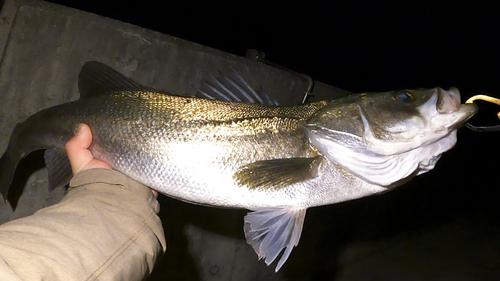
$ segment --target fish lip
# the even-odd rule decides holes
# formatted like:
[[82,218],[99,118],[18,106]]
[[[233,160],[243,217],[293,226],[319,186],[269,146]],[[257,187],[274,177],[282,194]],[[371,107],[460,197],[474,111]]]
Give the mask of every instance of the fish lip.
[[438,98],[437,96],[436,108],[438,113],[443,114],[451,113],[457,111],[461,106],[460,91],[455,87],[451,87],[448,91],[444,90],[443,89],[438,87],[437,90]]
[[472,103],[473,104],[461,104],[459,109],[457,111],[463,112],[464,115],[460,121],[456,123],[456,126],[460,126],[464,124],[465,122],[471,118],[476,114],[478,110],[478,106],[477,105]]
[[448,126],[442,123],[439,124],[444,125],[443,129],[452,130],[460,127],[477,112],[478,108],[475,104],[461,104],[460,92],[456,87],[452,87],[448,90],[444,90],[438,87],[436,90],[437,94],[436,107],[437,116],[431,119],[450,118],[453,120],[448,122]]

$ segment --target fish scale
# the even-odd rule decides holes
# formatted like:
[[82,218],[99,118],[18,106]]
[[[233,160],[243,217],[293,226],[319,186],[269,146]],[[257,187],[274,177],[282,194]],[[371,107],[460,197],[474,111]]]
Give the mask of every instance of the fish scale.
[[[80,100],[46,109],[31,116],[15,128],[6,151],[0,160],[0,191],[7,200],[13,175],[20,160],[32,151],[45,149],[50,188],[66,184],[72,175],[63,146],[72,137],[79,123],[89,124],[93,134],[91,150],[95,158],[105,161],[113,168],[165,195],[191,203],[219,207],[251,209],[244,220],[245,238],[259,256],[269,265],[282,253],[275,270],[280,269],[299,240],[307,208],[341,202],[383,192],[433,168],[440,155],[453,147],[456,141],[456,130],[478,110],[473,104],[461,105],[459,92],[454,87],[448,91],[439,88],[358,94],[332,101],[322,101],[296,106],[280,106],[170,95],[140,85],[107,66],[97,62],[87,62],[82,68],[79,78]],[[219,79],[220,91],[226,97],[256,97],[254,93],[227,93],[228,89],[249,89],[242,78],[234,76]],[[217,97],[218,93],[208,93],[205,89],[204,96]],[[271,101],[266,96],[251,100]]]
[[[97,157],[106,161],[113,167],[163,193],[182,198],[187,201],[198,202],[203,204],[220,205],[218,201],[207,199],[214,191],[205,187],[207,180],[203,178],[197,180],[197,175],[208,166],[218,163],[222,168],[213,169],[210,174],[227,174],[231,187],[235,185],[232,175],[242,166],[250,161],[255,161],[279,158],[304,157],[316,155],[306,144],[306,138],[300,127],[304,123],[309,112],[326,104],[323,102],[312,105],[292,107],[284,110],[271,109],[272,113],[266,112],[264,106],[243,104],[223,103],[217,101],[192,98],[167,96],[161,93],[143,92],[127,92],[125,101],[122,100],[123,94],[113,94],[79,100],[52,111],[58,115],[49,118],[65,120],[67,127],[74,128],[80,123],[86,123],[90,125],[94,134],[93,152]],[[188,104],[195,108],[206,107],[211,104],[220,104],[224,106],[211,115],[215,121],[209,119],[202,122],[197,122],[202,114],[180,118],[178,112],[195,112],[191,108],[174,111],[174,104]],[[220,201],[232,202],[225,207],[249,208],[259,206],[254,203],[242,201],[247,194],[238,194]],[[195,147],[200,147],[203,142],[207,147],[201,147],[198,152],[191,156],[187,156],[178,145],[184,146],[191,150]],[[71,130],[66,130],[67,134],[56,146],[62,146],[73,134]],[[149,108],[153,103],[162,105],[154,110],[134,111],[134,108]],[[181,192],[174,191],[170,189],[181,190],[190,194],[198,194],[197,198],[191,199]],[[235,122],[235,108],[239,110],[244,117]],[[188,163],[180,170],[179,158],[189,159]],[[105,117],[94,118],[93,112],[104,111]],[[195,191],[200,189],[208,191],[205,195]],[[46,117],[34,116],[33,123],[40,118]],[[186,103],[182,100],[197,100],[194,102]],[[187,183],[193,186],[189,192],[190,186],[181,186]],[[207,156],[209,149],[215,153]],[[169,168],[173,162],[176,169]],[[131,109],[135,114],[127,114]],[[202,196],[206,202],[200,202]],[[276,134],[276,127],[281,129]],[[252,193],[260,193],[257,191],[248,191]],[[174,188],[176,182],[181,183]],[[145,96],[154,101],[146,100]],[[224,114],[225,110],[231,114]],[[136,153],[130,156],[131,151]],[[279,193],[278,198],[284,195]]]

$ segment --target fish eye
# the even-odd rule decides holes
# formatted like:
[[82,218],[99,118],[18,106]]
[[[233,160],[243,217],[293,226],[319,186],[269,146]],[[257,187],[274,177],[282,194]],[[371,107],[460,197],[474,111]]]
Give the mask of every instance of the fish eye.
[[414,100],[414,98],[410,92],[408,91],[401,91],[397,93],[396,96],[398,99],[405,103],[408,103]]

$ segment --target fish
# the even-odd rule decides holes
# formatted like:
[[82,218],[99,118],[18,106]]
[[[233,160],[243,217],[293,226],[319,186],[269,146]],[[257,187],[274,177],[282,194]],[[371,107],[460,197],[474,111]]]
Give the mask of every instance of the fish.
[[8,197],[16,168],[21,159],[34,151],[45,150],[44,159],[48,172],[50,190],[66,185],[72,176],[64,145],[73,136],[79,124],[86,123],[92,129],[93,139],[90,149],[95,158],[105,161],[114,169],[164,195],[198,205],[249,210],[243,222],[246,241],[268,266],[277,259],[276,272],[282,267],[299,241],[307,208],[338,203],[388,191],[418,175],[432,170],[442,154],[452,148],[457,140],[457,130],[478,111],[475,104],[461,104],[459,91],[455,87],[448,90],[437,88],[354,94],[340,99],[316,101],[301,105],[281,106],[261,92],[255,91],[236,73],[211,79],[198,89],[199,97],[188,97],[167,93],[143,86],[106,65],[95,61],[84,63],[78,78],[80,99],[45,109],[29,117],[14,128],[6,151],[0,159],[0,191],[4,198]]

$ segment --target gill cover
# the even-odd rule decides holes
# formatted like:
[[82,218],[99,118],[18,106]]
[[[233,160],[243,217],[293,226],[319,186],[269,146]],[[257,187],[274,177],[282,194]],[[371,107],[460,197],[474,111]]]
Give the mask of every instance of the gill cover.
[[352,96],[334,101],[309,119],[305,126],[312,145],[321,151],[328,159],[368,182],[383,186],[390,186],[412,175],[418,174],[432,169],[442,153],[453,147],[456,141],[456,127],[475,113],[475,108],[460,104],[460,97],[458,92],[455,88],[445,91],[439,88],[424,90],[409,90],[362,94]]

